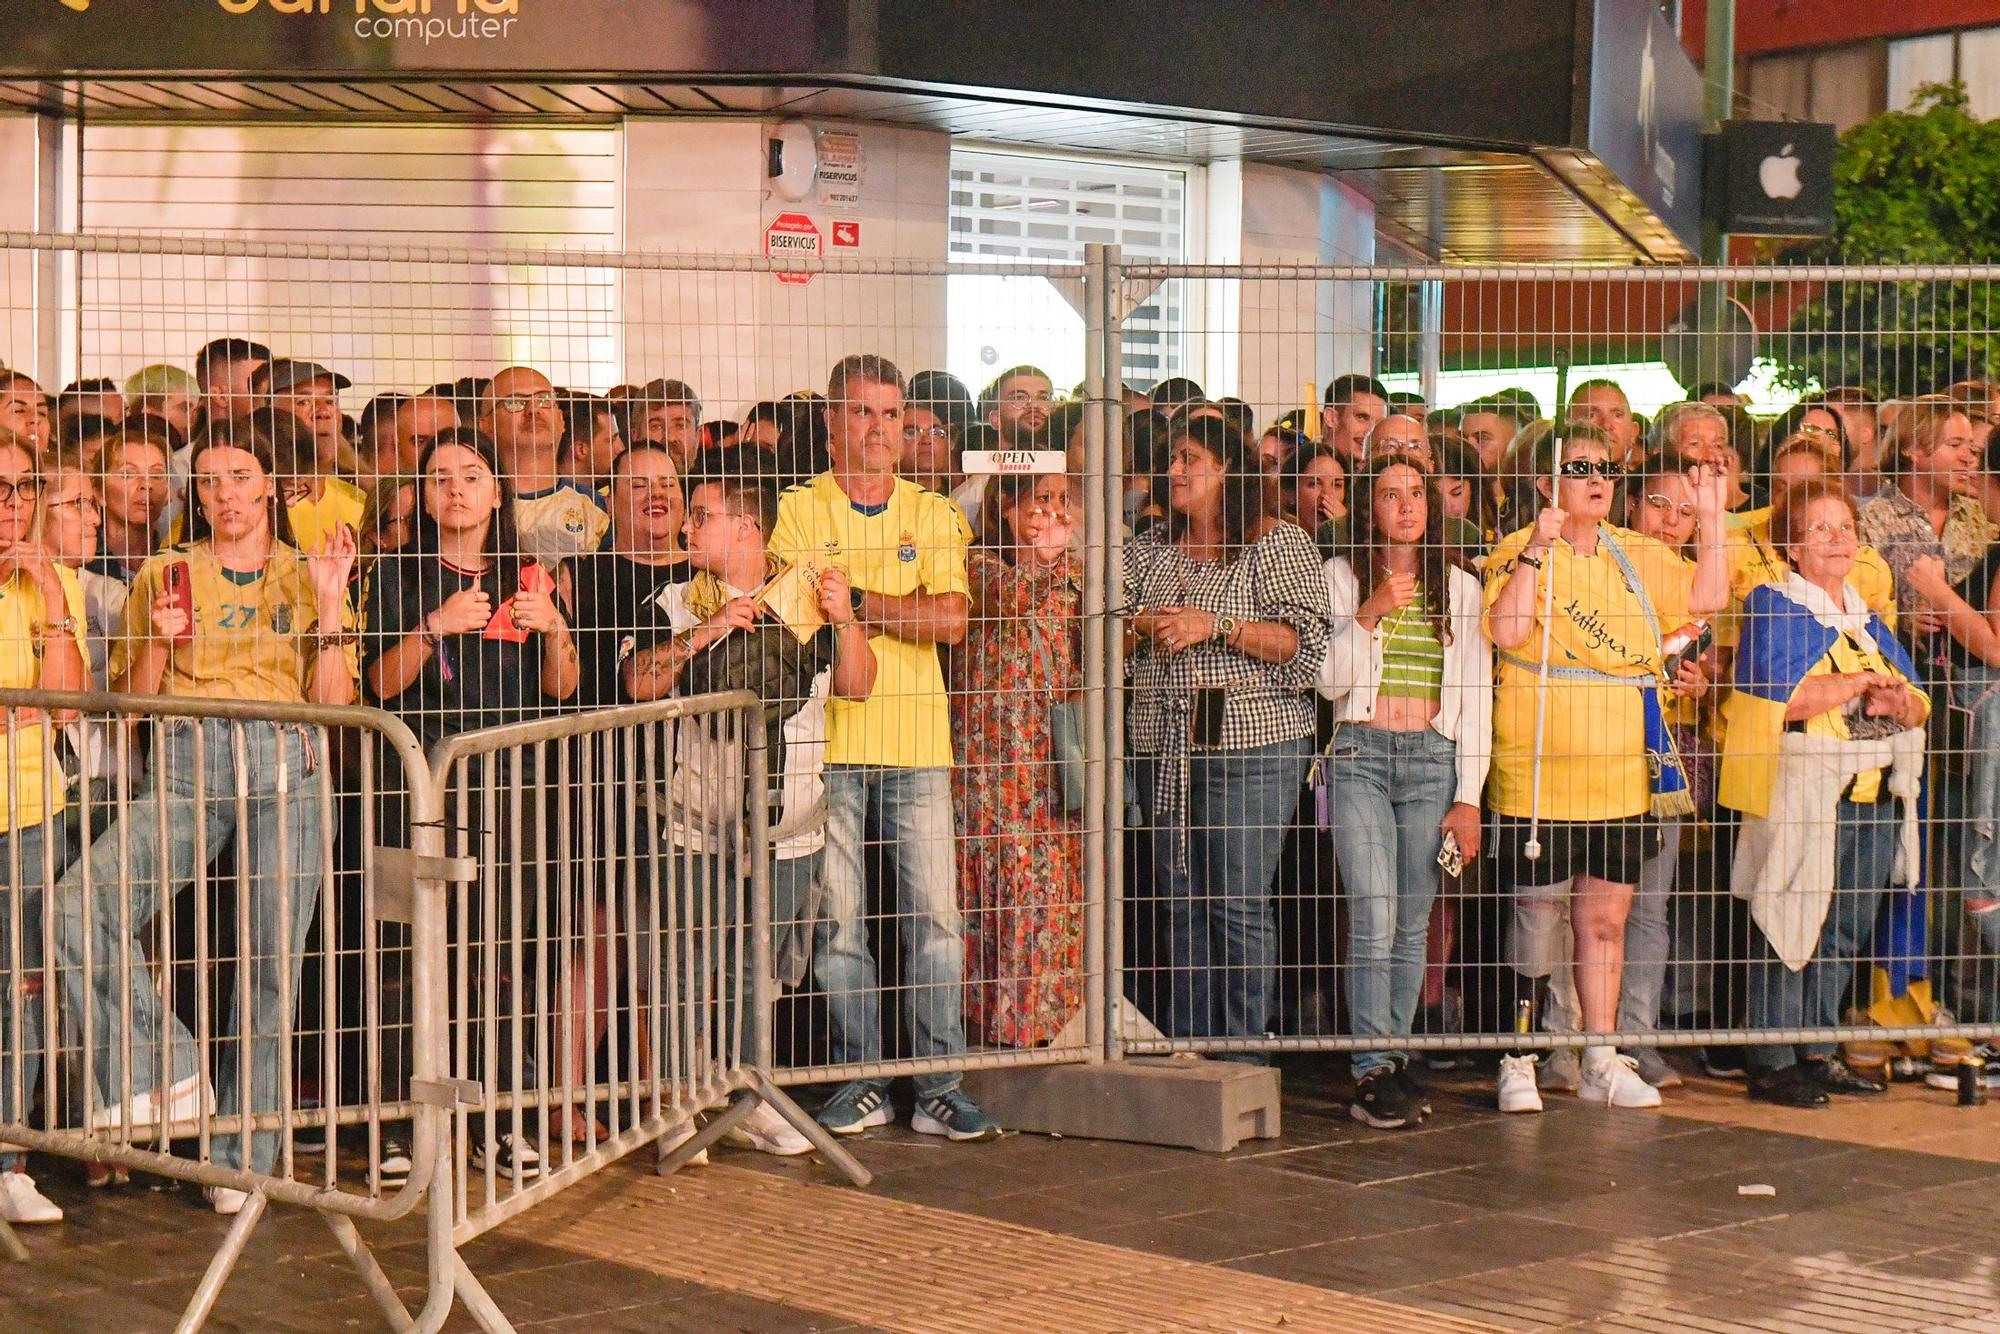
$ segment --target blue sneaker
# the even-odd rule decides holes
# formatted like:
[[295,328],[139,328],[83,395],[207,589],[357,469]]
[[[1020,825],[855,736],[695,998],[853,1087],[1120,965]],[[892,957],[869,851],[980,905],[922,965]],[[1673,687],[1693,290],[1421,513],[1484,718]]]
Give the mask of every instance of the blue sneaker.
[[960,1142],[992,1139],[1001,1135],[1001,1127],[961,1090],[954,1089],[945,1093],[918,1099],[912,1122],[912,1129],[921,1134],[947,1136],[950,1140]]
[[869,1128],[891,1124],[893,1117],[885,1086],[866,1080],[855,1080],[843,1086],[816,1112],[816,1119],[831,1133],[844,1136],[856,1135]]

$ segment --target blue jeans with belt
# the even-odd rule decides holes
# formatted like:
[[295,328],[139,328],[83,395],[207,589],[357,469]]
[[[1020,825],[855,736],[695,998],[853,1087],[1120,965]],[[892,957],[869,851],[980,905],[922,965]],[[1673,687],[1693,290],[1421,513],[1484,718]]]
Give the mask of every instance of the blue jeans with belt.
[[[1747,1025],[1752,1031],[1838,1025],[1851,987],[1856,961],[1870,944],[1879,907],[1893,871],[1902,822],[1900,800],[1891,798],[1865,805],[1842,799],[1837,806],[1837,837],[1834,891],[1812,959],[1796,973],[1778,958],[1767,939],[1759,935],[1756,958],[1748,967]],[[1832,1056],[1836,1044],[1826,1043],[1766,1043],[1747,1047],[1749,1062],[1758,1071],[1775,1072],[1805,1059]]]
[[[1167,908],[1171,974],[1165,1032],[1174,1037],[1256,1037],[1266,1034],[1275,980],[1277,944],[1271,899],[1272,882],[1298,798],[1311,749],[1310,737],[1301,737],[1265,746],[1226,750],[1195,750],[1191,756],[1186,819],[1186,863],[1178,866],[1179,829],[1152,823],[1155,878]],[[1142,794],[1156,803],[1159,764],[1149,759],[1141,764]]]
[[[129,1026],[132,1094],[184,1081],[198,1073],[196,1042],[176,1014],[164,1007],[146,964],[141,932],[198,873],[198,852],[211,862],[233,842],[240,889],[238,931],[249,941],[218,1032],[216,1112],[227,1117],[240,1111],[247,1079],[251,1112],[277,1111],[284,1091],[278,1085],[283,975],[296,1012],[300,964],[317,903],[324,860],[322,806],[326,791],[322,740],[307,728],[203,718],[171,721],[159,728],[152,772],[121,818],[107,825],[58,884],[56,945],[66,1006],[80,1022],[88,1000],[93,1027],[89,1042],[100,1106],[121,1103],[126,1072],[122,1024]],[[279,1135],[269,1131],[252,1136],[250,1169],[268,1173],[276,1163]],[[215,1137],[213,1161],[242,1167],[242,1139],[234,1134]],[[89,883],[90,970],[84,972],[85,883]],[[247,1078],[240,1006],[247,986],[249,1002]],[[129,879],[129,898],[121,905],[121,882]]]
[[[1325,760],[1340,888],[1347,902],[1348,932],[1345,985],[1352,1033],[1388,1037],[1410,1033],[1422,992],[1430,911],[1440,884],[1441,823],[1451,806],[1457,783],[1455,743],[1429,728],[1399,733],[1352,722],[1339,726]],[[1356,1078],[1406,1058],[1388,1047],[1354,1054],[1351,1067]]]

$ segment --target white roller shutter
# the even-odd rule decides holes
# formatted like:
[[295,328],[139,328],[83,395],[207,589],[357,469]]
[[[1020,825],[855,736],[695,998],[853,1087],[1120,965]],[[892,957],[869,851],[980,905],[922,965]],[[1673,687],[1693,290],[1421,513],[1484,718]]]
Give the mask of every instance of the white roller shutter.
[[[84,231],[188,233],[249,240],[469,247],[508,246],[612,249],[620,244],[621,134],[616,128],[303,125],[100,125],[84,131],[81,217]],[[214,336],[243,335],[341,370],[356,382],[345,401],[352,410],[380,389],[409,389],[518,360],[545,368],[557,384],[602,389],[618,378],[618,284],[610,270],[536,265],[497,267],[412,262],[155,256],[92,256],[82,266],[78,364],[86,374],[124,375],[154,361],[189,366],[194,349]]]

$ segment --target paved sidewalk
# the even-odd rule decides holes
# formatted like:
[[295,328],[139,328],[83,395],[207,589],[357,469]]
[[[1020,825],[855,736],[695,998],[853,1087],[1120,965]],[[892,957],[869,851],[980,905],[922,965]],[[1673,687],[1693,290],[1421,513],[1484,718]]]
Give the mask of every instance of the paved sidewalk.
[[[989,1145],[949,1145],[892,1128],[855,1143],[879,1182],[855,1192],[819,1163],[720,1150],[715,1166],[660,1180],[646,1160],[624,1162],[466,1248],[467,1259],[521,1327],[609,1330],[1341,1330],[1494,1328],[2000,1330],[2000,1105],[1959,1110],[1947,1094],[1908,1085],[1875,1102],[1808,1114],[1752,1105],[1735,1086],[1693,1079],[1658,1113],[1601,1110],[1555,1094],[1542,1117],[1499,1117],[1483,1076],[1432,1077],[1436,1115],[1418,1131],[1376,1132],[1351,1120],[1329,1061],[1288,1067],[1285,1136],[1220,1155],[1017,1135]],[[78,1169],[40,1160],[44,1186],[71,1214],[62,1227],[21,1230],[35,1257],[28,1267],[0,1267],[0,1325],[10,1330],[169,1329],[225,1227],[191,1190],[84,1190]],[[377,1329],[377,1316],[323,1225],[296,1210],[274,1209],[253,1239],[211,1329]],[[414,1300],[423,1268],[417,1224],[372,1231],[391,1275]]]

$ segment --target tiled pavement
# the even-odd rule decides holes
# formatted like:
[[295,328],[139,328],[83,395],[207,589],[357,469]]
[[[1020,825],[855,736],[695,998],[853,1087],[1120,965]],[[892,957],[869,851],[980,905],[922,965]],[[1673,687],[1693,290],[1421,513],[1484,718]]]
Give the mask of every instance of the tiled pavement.
[[[1014,1135],[996,1144],[952,1146],[893,1130],[858,1142],[878,1184],[856,1193],[815,1162],[719,1152],[716,1167],[662,1181],[641,1161],[621,1165],[466,1248],[467,1258],[517,1324],[584,1329],[897,1330],[1502,1328],[2000,1330],[2000,1105],[1959,1110],[1944,1093],[1905,1086],[1878,1107],[1810,1113],[1751,1107],[1734,1087],[1702,1083],[1670,1094],[1665,1113],[1607,1111],[1555,1096],[1542,1117],[1498,1117],[1482,1078],[1433,1078],[1437,1115],[1416,1132],[1376,1133],[1346,1117],[1344,1081],[1305,1061],[1286,1070],[1285,1136],[1220,1155]],[[0,1268],[0,1329],[168,1329],[223,1231],[192,1191],[86,1191],[64,1164],[40,1173],[71,1218],[63,1227],[25,1231],[33,1263]],[[253,1239],[211,1329],[376,1328],[376,1315],[323,1226],[294,1210],[274,1209]],[[372,1232],[397,1283],[419,1283],[423,1256],[415,1223]]]

